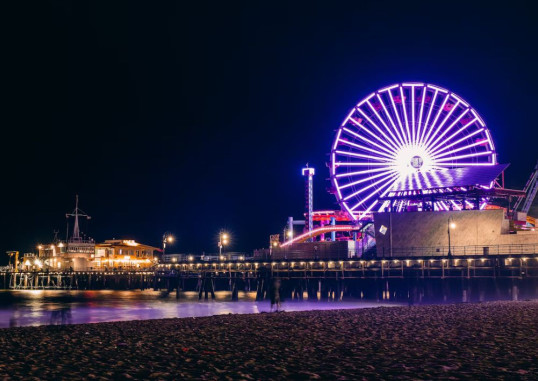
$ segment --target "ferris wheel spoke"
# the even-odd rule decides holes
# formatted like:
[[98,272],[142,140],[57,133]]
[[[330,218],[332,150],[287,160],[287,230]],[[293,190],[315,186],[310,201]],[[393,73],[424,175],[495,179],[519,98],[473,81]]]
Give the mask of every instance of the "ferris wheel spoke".
[[405,100],[405,96],[403,92],[403,86],[399,86],[400,91],[401,103],[403,111],[404,116],[404,120],[407,133],[407,136],[410,143],[414,144],[414,141],[411,135],[412,135],[410,131],[408,117],[407,113]]
[[386,123],[385,121],[377,111],[370,101],[366,101],[369,107],[376,116],[377,118],[382,124],[390,135],[392,139],[392,143],[393,143],[395,147],[401,147],[402,145],[398,140],[392,131]]
[[447,143],[449,142],[459,134],[465,130],[470,124],[474,123],[473,121],[461,128],[456,132],[446,139],[440,144],[438,145],[440,148],[432,153],[433,154],[435,155],[440,153],[462,142],[463,141],[468,139],[484,131],[484,128],[481,128],[473,132],[468,134],[461,138],[451,143]]
[[364,146],[357,144],[341,138],[337,140],[343,144],[351,146],[362,150],[367,151],[380,155],[387,157],[389,159],[394,159],[396,155],[390,155],[386,153],[382,152],[378,152],[380,151]]
[[335,175],[336,178],[347,177],[355,176],[360,175],[372,173],[383,172],[385,172],[389,170],[386,168],[375,168],[373,169],[364,170],[360,171],[348,172]]
[[377,189],[376,189],[366,197],[361,200],[352,207],[350,209],[353,211],[371,198],[375,195],[381,193],[381,190],[385,189],[389,187],[394,183],[393,178],[394,180],[394,177],[390,179]]
[[411,120],[412,138],[413,144],[417,143],[416,137],[415,124],[415,90],[414,88],[415,86],[411,84],[410,86],[411,88]]
[[486,144],[488,142],[487,139],[486,139],[475,142],[475,143],[464,146],[450,151],[442,153],[433,157],[437,160],[439,158],[444,157],[448,155],[462,151],[467,149]]
[[425,121],[423,125],[423,130],[420,141],[422,143],[425,139],[428,133],[429,129],[429,124],[428,124],[431,117],[431,115],[433,111],[434,105],[436,101],[439,90],[435,89],[433,98],[432,99],[430,103],[429,101],[429,106],[427,116]]
[[383,146],[367,138],[363,135],[361,135],[353,131],[346,127],[343,128],[344,131],[350,135],[369,143],[370,144],[384,151],[389,154],[394,154],[394,150],[389,146],[387,146],[387,143],[382,141],[377,135],[366,129],[359,123],[353,119],[349,119],[351,120],[358,126],[360,127],[369,134],[379,141],[385,145],[386,146]]
[[466,162],[464,163],[438,163],[438,166],[455,167],[474,166],[490,166],[495,165],[495,163],[489,162]]
[[[426,147],[430,145],[430,143],[441,130],[443,126],[459,105],[459,100],[449,111],[445,117],[442,121],[438,126],[436,130],[425,143]],[[445,129],[446,132],[449,129]]]
[[344,196],[344,201],[346,201],[353,197],[358,195],[374,187],[383,182],[388,180],[389,182],[397,176],[397,175],[398,174],[392,173],[377,181],[365,187],[360,189],[349,195],[345,197]]
[[467,109],[457,117],[455,121],[440,134],[435,141],[434,140],[431,144],[427,144],[427,149],[433,149],[441,138],[447,134],[464,116],[468,113],[469,109]]
[[386,167],[387,165],[387,163],[382,163],[362,162],[336,162],[335,165],[339,167],[344,166],[366,166],[368,167],[375,166],[382,167],[380,166]]
[[353,186],[366,182],[370,181],[377,178],[384,176],[388,173],[393,173],[396,171],[392,170],[385,170],[381,173],[368,177],[363,178],[359,180],[351,182],[339,187],[340,189],[344,189]]
[[387,92],[390,98],[392,106],[393,106],[394,113],[395,115],[403,137],[404,137],[405,144],[409,144],[410,142],[406,139],[406,135],[402,125],[402,123],[399,116],[399,112],[397,107],[393,96],[391,90],[387,90],[389,91]]
[[417,143],[421,144],[421,128],[423,115],[424,107],[426,96],[426,91],[427,87],[423,84],[420,107],[418,123],[417,124]]
[[[389,138],[376,123],[371,120],[363,111],[363,110],[358,107],[357,109],[368,121],[382,136],[392,144],[394,148],[399,146],[391,139],[389,139]],[[367,103],[369,103],[368,100]]]
[[468,154],[462,155],[446,158],[437,159],[437,164],[440,165],[444,162],[457,160],[465,158],[477,157],[482,156],[491,155],[493,151],[486,151],[484,152],[479,152]]
[[380,95],[378,94],[377,93],[377,97],[389,121],[392,126],[394,131],[398,137],[398,139],[401,143],[400,146],[404,146],[405,142],[403,138],[400,134],[395,124]]
[[385,158],[379,156],[375,156],[345,151],[337,150],[334,152],[340,155],[352,157],[363,158],[371,160],[375,160],[384,162],[385,164],[393,162],[393,159]]
[[376,200],[364,211],[359,214],[358,220],[360,220],[366,216],[366,214],[367,214],[372,210],[375,205],[379,203],[379,202],[380,201]]
[[428,142],[431,135],[431,134],[436,132],[435,126],[450,96],[451,95],[447,94],[444,99],[438,111],[437,112],[426,137],[423,142]]

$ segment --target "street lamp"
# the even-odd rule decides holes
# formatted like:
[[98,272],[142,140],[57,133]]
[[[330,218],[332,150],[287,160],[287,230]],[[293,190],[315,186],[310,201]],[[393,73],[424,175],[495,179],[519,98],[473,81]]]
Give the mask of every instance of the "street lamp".
[[170,244],[174,242],[174,238],[170,232],[165,232],[163,235],[162,241],[163,249],[163,255],[164,257],[165,253],[167,243]]
[[456,228],[456,224],[453,222],[451,222],[452,217],[449,217],[447,223],[448,244],[448,256],[450,259],[452,255],[451,248],[451,235],[450,233],[451,229],[455,229]]
[[229,236],[226,232],[222,231],[220,231],[219,236],[218,246],[219,248],[219,259],[223,261],[222,252],[223,247],[229,243]]

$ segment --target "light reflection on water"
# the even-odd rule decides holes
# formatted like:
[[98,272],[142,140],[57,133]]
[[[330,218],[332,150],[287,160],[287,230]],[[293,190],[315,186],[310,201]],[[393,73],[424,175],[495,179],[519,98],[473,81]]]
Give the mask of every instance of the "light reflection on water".
[[[215,293],[216,300],[198,301],[198,294],[194,292],[181,293],[181,300],[176,300],[175,293],[166,294],[153,291],[113,291],[109,290],[89,291],[29,290],[10,291],[0,291],[0,328],[20,326],[32,326],[54,324],[73,324],[185,317],[198,317],[232,313],[241,314],[267,312],[271,311],[269,301],[255,302],[255,292],[239,293],[239,301],[230,302],[230,293],[225,291]],[[314,302],[306,301],[283,301],[282,308],[286,311],[362,308],[396,305],[395,303],[373,303],[362,301],[352,301],[330,302],[320,301]]]

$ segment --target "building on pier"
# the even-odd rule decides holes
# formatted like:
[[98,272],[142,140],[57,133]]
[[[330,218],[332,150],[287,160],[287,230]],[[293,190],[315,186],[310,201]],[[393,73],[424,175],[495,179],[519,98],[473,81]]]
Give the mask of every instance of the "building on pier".
[[136,242],[133,240],[107,240],[95,246],[95,253],[92,260],[93,269],[140,269],[152,267],[156,264],[158,257],[154,254],[161,249]]

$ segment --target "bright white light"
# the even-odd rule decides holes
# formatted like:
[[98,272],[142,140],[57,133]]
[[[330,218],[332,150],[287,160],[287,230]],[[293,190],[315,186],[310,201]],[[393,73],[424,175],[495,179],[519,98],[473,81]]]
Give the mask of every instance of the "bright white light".
[[453,221],[451,224],[450,222],[450,227],[451,229],[455,229],[456,227],[456,225]]
[[416,145],[410,146],[408,145],[399,150],[396,155],[393,165],[400,175],[402,177],[407,177],[417,172],[423,172],[430,171],[435,164],[430,155],[423,146]]

